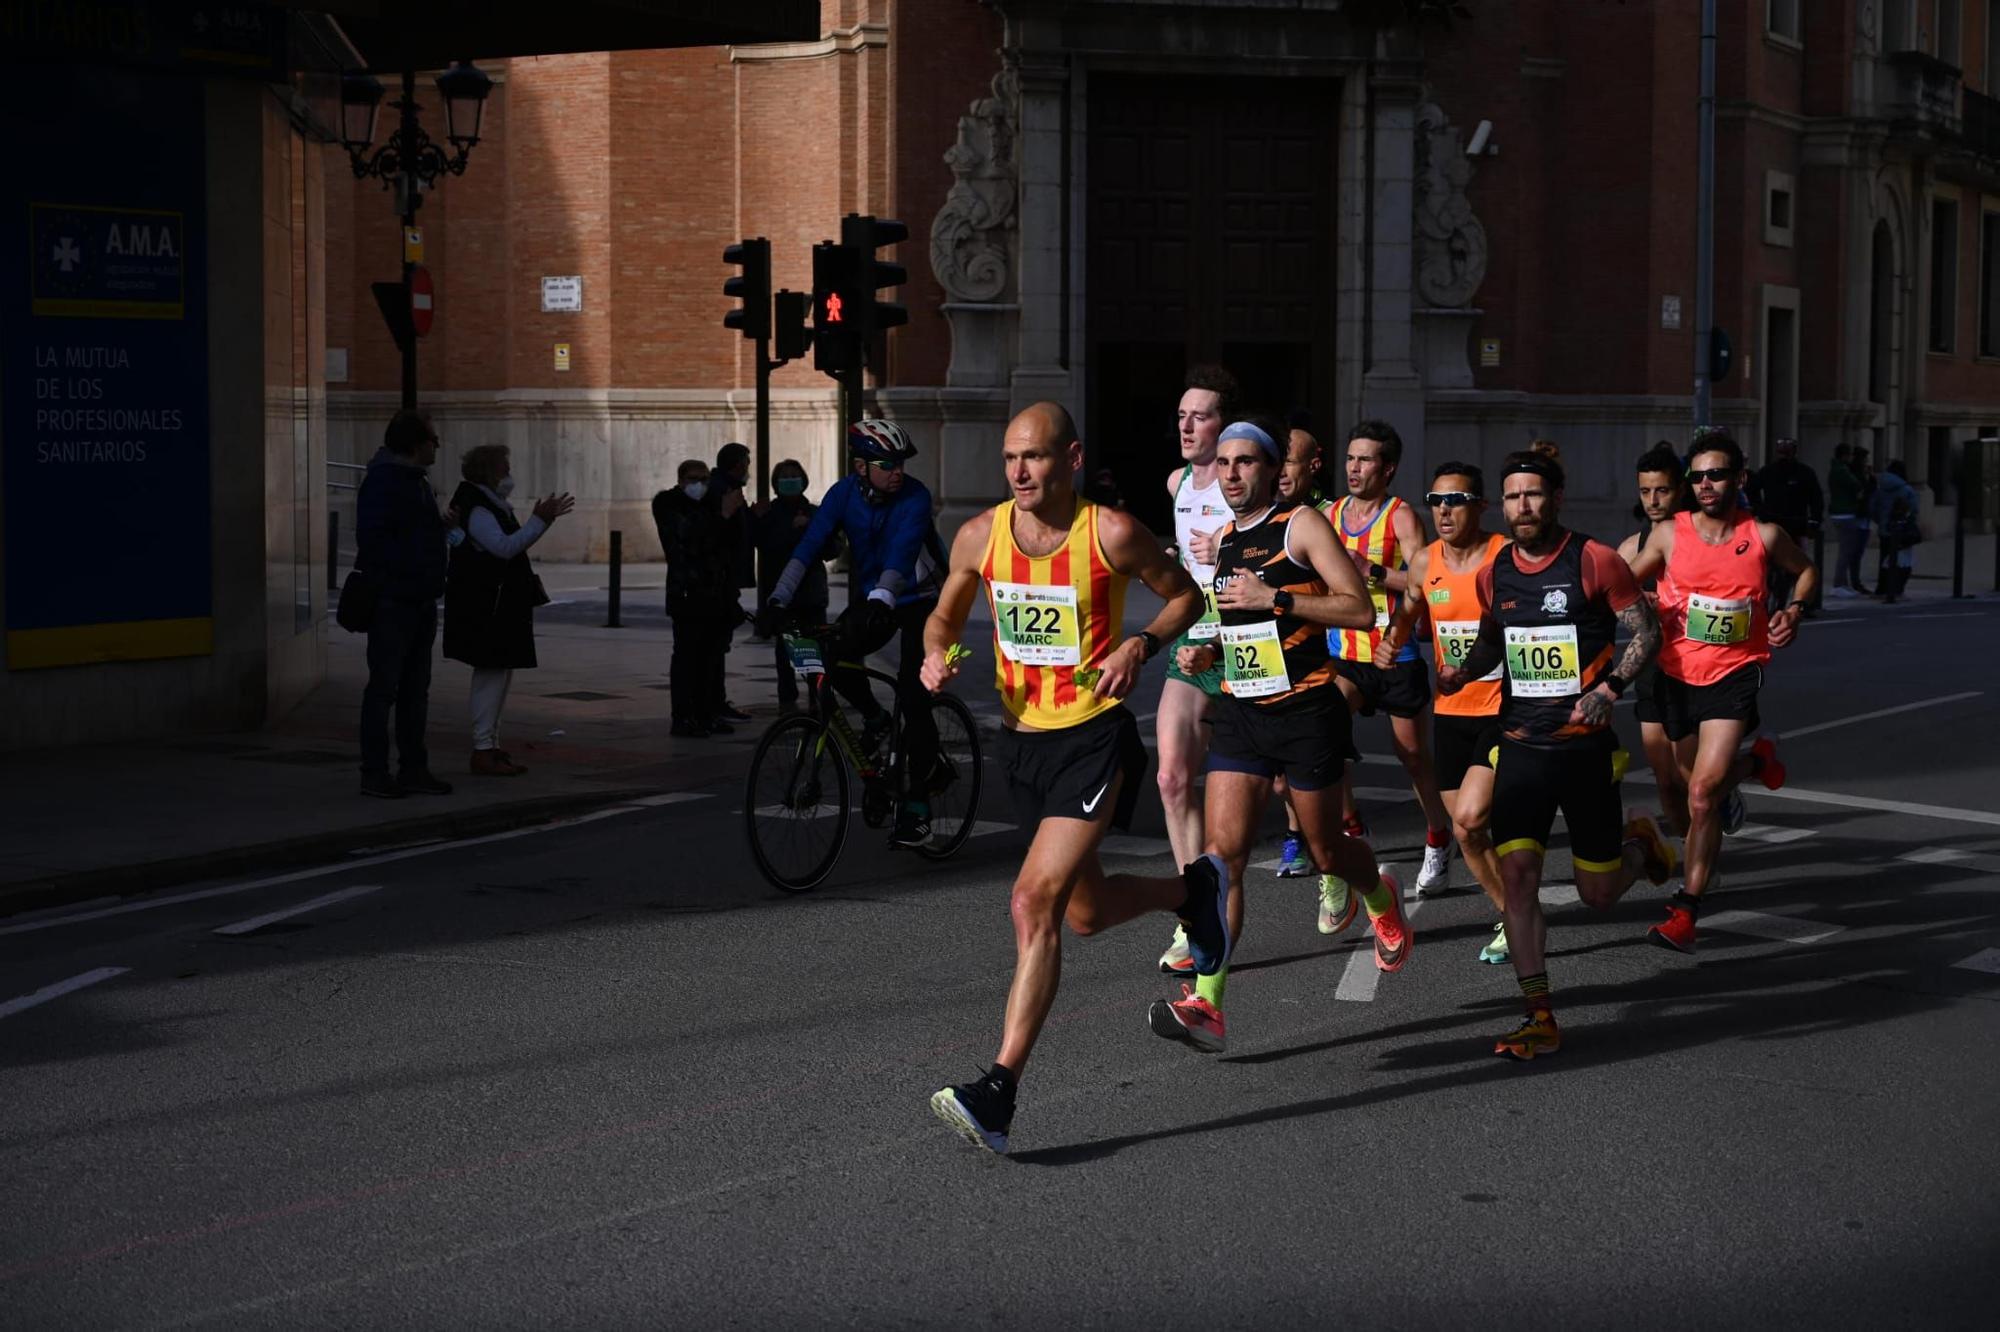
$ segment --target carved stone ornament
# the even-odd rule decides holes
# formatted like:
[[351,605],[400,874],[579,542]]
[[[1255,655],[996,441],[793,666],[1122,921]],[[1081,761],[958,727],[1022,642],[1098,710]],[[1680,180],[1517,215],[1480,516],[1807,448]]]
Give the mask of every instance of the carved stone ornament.
[[1416,144],[1415,233],[1417,252],[1416,282],[1419,295],[1432,308],[1454,309],[1468,306],[1485,276],[1488,252],[1485,231],[1467,202],[1465,191],[1472,171],[1460,141],[1460,131],[1450,125],[1443,110],[1428,100],[1418,107]]
[[1011,66],[993,77],[990,94],[973,102],[967,115],[960,117],[957,142],[943,156],[956,178],[931,228],[931,261],[936,275],[952,301],[988,303],[1002,297],[1009,283],[1018,186],[1015,148],[1017,81]]

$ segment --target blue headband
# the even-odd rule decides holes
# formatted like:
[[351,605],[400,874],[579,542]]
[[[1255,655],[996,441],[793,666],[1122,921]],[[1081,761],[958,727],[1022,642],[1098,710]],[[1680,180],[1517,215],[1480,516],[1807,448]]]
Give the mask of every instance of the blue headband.
[[1283,456],[1276,442],[1265,430],[1248,421],[1238,421],[1226,426],[1219,436],[1218,443],[1237,439],[1248,440],[1259,445],[1272,461],[1282,463]]

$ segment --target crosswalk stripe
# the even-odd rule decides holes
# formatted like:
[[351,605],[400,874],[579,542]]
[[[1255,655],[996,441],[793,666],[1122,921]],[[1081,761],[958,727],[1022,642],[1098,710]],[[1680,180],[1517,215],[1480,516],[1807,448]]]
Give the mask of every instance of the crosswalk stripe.
[[[1148,837],[1126,834],[1111,834],[1104,838],[1099,849],[1102,854],[1141,857],[1149,857],[1171,854],[1171,845],[1168,839]],[[1273,860],[1270,864],[1274,868],[1278,862]]]
[[1953,964],[1954,968],[1972,970],[1992,974],[2000,974],[2000,948],[1988,948],[1965,959]]
[[1816,830],[1754,823],[1746,823],[1736,832],[1735,837],[1776,844],[1784,844],[1809,838],[1815,835]]
[[[1351,1002],[1372,1002],[1382,974],[1376,963],[1372,940],[1373,932],[1371,924],[1358,945],[1352,949],[1335,992],[1335,1000]],[[1424,903],[1421,899],[1410,899],[1406,896],[1402,911],[1406,921],[1414,917]]]
[[1812,943],[1842,932],[1844,927],[1795,917],[1751,911],[1730,910],[1699,917],[1699,926],[1704,929],[1713,929],[1794,944]]
[[1901,854],[1897,859],[1907,862],[1921,864],[1943,864],[1960,865],[2000,874],[2000,856],[1942,847],[1926,847]]

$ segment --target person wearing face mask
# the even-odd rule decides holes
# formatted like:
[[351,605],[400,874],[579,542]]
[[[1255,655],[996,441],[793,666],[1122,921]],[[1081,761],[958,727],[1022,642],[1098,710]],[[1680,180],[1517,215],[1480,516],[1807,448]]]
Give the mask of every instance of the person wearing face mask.
[[[759,605],[766,603],[776,588],[780,574],[804,531],[808,528],[818,507],[805,497],[810,482],[804,467],[794,460],[780,461],[771,472],[772,499],[756,506],[752,527],[758,553]],[[785,623],[772,636],[780,711],[791,712],[797,708],[798,683],[784,643],[782,629],[824,624],[827,616],[828,584],[824,560],[837,553],[837,543],[829,543],[829,548],[806,569],[804,579],[789,605]]]
[[735,616],[732,576],[707,463],[691,458],[679,465],[676,488],[656,493],[651,505],[667,565],[665,609],[675,628],[670,669],[671,735],[694,738],[733,731],[731,723],[716,714],[714,694]]
[[516,517],[509,501],[514,488],[508,447],[484,444],[468,451],[460,464],[463,480],[454,495],[451,509],[460,515],[465,538],[451,549],[445,592],[444,656],[472,666],[471,691],[472,743],[470,770],[474,775],[517,776],[527,771],[499,746],[499,719],[515,670],[536,667],[532,611],[548,600],[526,554],[558,517],[571,511],[575,501],[568,493],[554,494],[536,502],[525,524]]

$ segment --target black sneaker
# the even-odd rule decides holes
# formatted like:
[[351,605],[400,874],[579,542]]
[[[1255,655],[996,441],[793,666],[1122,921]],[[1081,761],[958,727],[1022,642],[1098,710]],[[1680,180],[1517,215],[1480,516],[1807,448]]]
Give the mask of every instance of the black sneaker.
[[937,1092],[930,1098],[931,1108],[938,1118],[974,1145],[997,1154],[1008,1152],[1008,1135],[1015,1109],[1015,1098],[1013,1090],[989,1073],[967,1083],[948,1087]]
[[405,798],[409,793],[393,778],[385,774],[363,774],[359,790],[365,796],[389,799]]
[[405,772],[398,775],[397,782],[404,792],[411,794],[434,795],[447,795],[452,793],[453,786],[427,771]]
[[747,723],[753,720],[752,716],[731,704],[725,701],[718,710],[718,716],[727,722],[742,723]]
[[701,738],[711,734],[707,724],[694,720],[675,718],[670,725],[670,735],[685,738]]
[[927,805],[915,802],[906,802],[899,809],[890,841],[892,846],[899,848],[914,849],[926,845],[931,837]]
[[1219,857],[1211,853],[1199,857],[1184,868],[1183,875],[1188,894],[1180,913],[1187,939],[1196,975],[1212,975],[1222,970],[1228,963],[1232,943],[1226,916],[1228,871]]
[[721,714],[707,719],[702,723],[708,734],[725,735],[734,733],[737,728],[730,722],[722,719]]

